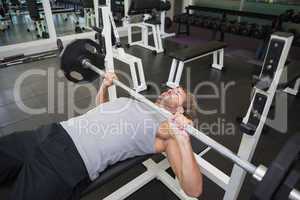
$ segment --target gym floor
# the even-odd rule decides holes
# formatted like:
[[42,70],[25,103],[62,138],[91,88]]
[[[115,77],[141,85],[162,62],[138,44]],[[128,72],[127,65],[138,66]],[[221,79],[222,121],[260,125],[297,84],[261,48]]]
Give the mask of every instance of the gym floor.
[[[91,88],[99,88],[99,79],[91,84],[87,84],[80,87],[70,84],[59,72],[59,61],[57,58],[10,67],[0,70],[0,136],[11,134],[16,131],[34,129],[44,124],[62,121],[85,112],[94,105],[94,95],[89,92]],[[222,134],[222,130],[209,135],[235,152],[238,150],[241,136],[236,118],[245,114],[250,103],[251,79],[253,73],[257,73],[259,69],[256,65],[246,62],[243,58],[235,57],[227,53],[225,57],[225,70],[221,71],[214,70],[210,66],[212,57],[207,57],[187,64],[182,77],[182,85],[187,87],[186,77],[191,76],[190,89],[195,91],[197,84],[207,81],[216,85],[218,89],[222,89],[222,84],[232,84],[226,93],[225,113],[220,112],[222,105],[219,99],[198,99],[200,107],[205,110],[210,109],[218,109],[217,114],[209,115],[199,114],[200,123],[214,124],[214,123],[234,124],[234,134],[226,135]],[[300,100],[292,96],[288,96],[288,131],[281,133],[271,128],[263,134],[259,143],[253,160],[254,164],[263,164],[268,166],[275,157],[288,138],[300,130],[298,116],[300,112]],[[152,55],[150,51],[137,47],[133,47],[127,51],[134,55],[141,58],[143,62],[146,80],[160,85],[166,82],[171,64],[171,59],[164,54]],[[48,82],[45,76],[33,75],[26,79],[21,86],[21,100],[27,106],[34,108],[47,108],[49,103],[54,101],[54,106],[51,113],[47,112],[35,115],[29,115],[20,109],[20,101],[14,99],[15,84],[19,77],[29,70],[41,70],[48,73],[49,77],[56,81]],[[143,166],[136,166],[88,196],[82,199],[86,200],[101,199],[144,171]],[[154,180],[126,199],[155,199],[159,200],[172,199],[178,199],[165,186],[158,181]],[[229,174],[232,168],[232,163],[211,150],[203,157],[213,164]],[[209,180],[205,178],[204,185],[204,193],[200,199],[221,199],[224,192],[216,185]],[[248,199],[255,186],[254,182],[247,178],[239,198],[240,200]],[[129,67],[122,63],[116,61],[115,68],[123,72],[129,73]],[[294,58],[288,74],[292,75],[299,65],[300,59]],[[211,87],[202,87],[197,91],[197,95],[212,94]],[[1,188],[0,193],[1,199],[6,199],[10,186],[6,188]],[[179,48],[172,40],[166,42],[167,49]],[[202,150],[205,146],[199,142],[193,142],[195,146]],[[74,97],[67,92],[76,90]],[[119,96],[127,95],[119,89]],[[154,93],[153,89],[145,93],[145,95]],[[284,95],[279,90],[277,96]],[[68,105],[73,105],[69,109]]]

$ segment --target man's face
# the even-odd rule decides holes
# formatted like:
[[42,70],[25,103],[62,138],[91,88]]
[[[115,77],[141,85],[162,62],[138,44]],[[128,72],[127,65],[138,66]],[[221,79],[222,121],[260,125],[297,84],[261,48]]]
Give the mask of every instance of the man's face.
[[169,107],[176,108],[183,105],[183,104],[186,100],[186,94],[184,90],[180,87],[176,87],[178,88],[170,89],[162,93],[159,97],[159,101],[163,104]]

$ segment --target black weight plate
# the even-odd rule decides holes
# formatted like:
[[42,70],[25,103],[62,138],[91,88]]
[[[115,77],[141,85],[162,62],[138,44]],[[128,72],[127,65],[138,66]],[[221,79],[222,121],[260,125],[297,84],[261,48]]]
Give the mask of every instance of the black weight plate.
[[291,172],[295,163],[299,162],[300,144],[300,135],[298,134],[290,138],[281,151],[277,157],[272,163],[267,172],[253,194],[250,200],[270,200],[274,198],[279,189],[280,190],[281,186],[289,176]]
[[[82,66],[83,59],[87,59],[92,64],[96,66],[101,69],[104,69],[104,62],[105,56],[101,54],[101,47],[95,42],[89,39],[80,39],[74,41],[67,46],[63,52],[61,58],[61,68],[65,75],[67,79],[71,81],[76,83],[81,82],[92,82],[100,76],[95,72]],[[77,79],[70,74],[73,72],[78,72],[82,77],[82,79]]]

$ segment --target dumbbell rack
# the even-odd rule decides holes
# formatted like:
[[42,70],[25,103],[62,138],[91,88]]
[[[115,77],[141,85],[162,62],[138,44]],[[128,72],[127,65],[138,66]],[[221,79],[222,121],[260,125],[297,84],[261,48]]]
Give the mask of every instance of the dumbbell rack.
[[[186,13],[182,14],[178,16],[175,16],[174,21],[178,23],[178,27],[177,34],[185,34],[190,35],[190,26],[198,26],[211,29],[213,32],[214,40],[218,32],[220,33],[219,41],[224,41],[225,37],[225,33],[228,32],[236,34],[243,34],[237,29],[242,29],[243,23],[236,21],[231,22],[227,20],[228,16],[234,16],[252,18],[267,20],[271,22],[269,26],[261,27],[257,26],[256,31],[259,31],[264,28],[267,30],[265,34],[257,34],[256,39],[265,39],[265,37],[270,35],[274,31],[278,30],[281,27],[277,27],[277,20],[279,19],[279,15],[265,14],[252,12],[232,10],[226,9],[207,7],[195,6],[188,6],[184,9],[186,9]],[[195,14],[198,12],[206,12],[210,13],[219,14],[220,16],[213,18],[206,16]],[[181,32],[182,25],[186,26],[185,27],[185,31]],[[202,23],[192,18],[197,18],[203,21]],[[245,33],[244,35],[249,37],[252,35],[249,33]],[[233,31],[234,28],[237,31]]]

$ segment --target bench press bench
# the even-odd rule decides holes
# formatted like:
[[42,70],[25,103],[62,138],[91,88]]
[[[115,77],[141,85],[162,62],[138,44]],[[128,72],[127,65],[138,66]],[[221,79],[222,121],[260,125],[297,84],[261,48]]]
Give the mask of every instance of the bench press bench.
[[123,173],[139,164],[140,164],[150,158],[151,158],[152,155],[148,155],[144,156],[140,156],[129,159],[118,163],[109,167],[103,172],[100,174],[98,178],[94,181],[82,192],[81,193],[81,197],[83,197],[91,193],[100,188],[100,186],[102,186],[110,181],[114,178],[117,177]]
[[224,50],[227,46],[227,44],[222,42],[217,41],[213,41],[202,45],[192,46],[174,51],[169,53],[169,57],[173,59],[169,76],[167,84],[167,86],[172,88],[180,86],[179,85],[184,65],[189,62],[193,61],[206,56],[213,54],[213,62],[212,67],[219,70],[222,70],[224,63]]

